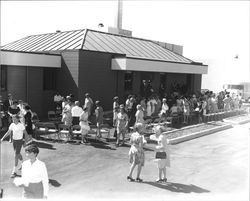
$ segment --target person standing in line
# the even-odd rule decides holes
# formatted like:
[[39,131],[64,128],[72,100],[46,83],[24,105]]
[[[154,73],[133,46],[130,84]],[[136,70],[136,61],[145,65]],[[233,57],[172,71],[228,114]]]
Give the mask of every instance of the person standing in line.
[[83,111],[80,116],[79,119],[80,123],[79,124],[81,128],[81,138],[82,138],[81,142],[82,144],[87,143],[86,134],[87,136],[88,132],[90,129],[88,122],[88,110],[85,106],[83,109]]
[[26,138],[25,139],[25,145],[26,145],[32,142],[33,131],[32,124],[32,116],[31,107],[29,105],[25,105],[24,107],[25,113],[24,117],[25,123],[24,123],[26,131],[28,134]]
[[224,99],[223,98],[224,106],[224,110],[226,111],[230,111],[231,109],[231,99],[229,94],[228,93]]
[[132,113],[133,103],[134,105],[134,100],[132,95],[129,95],[125,103],[125,109],[127,113],[129,119],[129,123],[131,121]]
[[116,147],[120,146],[119,145],[120,137],[121,134],[122,136],[122,144],[124,144],[125,138],[125,133],[126,135],[129,120],[128,116],[125,112],[125,109],[123,104],[121,104],[120,107],[120,111],[117,116],[117,138]]
[[103,137],[101,135],[101,127],[103,123],[103,108],[102,108],[99,100],[98,100],[95,102],[96,106],[95,113],[96,119],[97,133],[97,137],[99,138]]
[[167,114],[169,110],[169,107],[167,103],[167,99],[165,98],[162,99],[162,104],[160,114],[159,115],[161,120],[167,117]]
[[147,111],[146,98],[144,97],[143,96],[140,102],[141,107],[142,105],[143,114],[144,112],[144,117],[148,116],[147,115]]
[[185,97],[184,96],[183,103],[184,101],[183,106],[183,118],[184,116],[183,122],[184,124],[188,124],[189,123],[190,109],[189,102],[187,98]]
[[25,148],[25,153],[28,160],[25,160],[22,165],[22,174],[21,178],[15,178],[13,182],[16,186],[23,187],[23,198],[30,199],[47,199],[48,197],[49,186],[49,182],[47,170],[45,163],[41,161],[37,158],[39,151],[38,147],[34,144],[32,144]]
[[67,96],[66,98],[67,100],[66,105],[64,107],[63,111],[62,122],[66,125],[70,127],[71,125],[72,127],[72,115],[71,111],[72,107],[72,104],[70,96]]
[[3,102],[3,107],[5,112],[8,112],[9,108],[9,107],[13,105],[13,98],[11,94],[8,94],[8,99]]
[[129,175],[127,176],[127,180],[131,181],[135,181],[132,176],[134,169],[136,165],[138,166],[137,173],[136,181],[140,182],[144,181],[140,178],[141,171],[145,161],[145,156],[143,148],[143,146],[147,143],[142,134],[143,128],[143,124],[141,123],[137,123],[134,127],[136,132],[132,133],[130,140],[131,147],[129,151],[129,159],[131,164],[129,172]]
[[17,107],[20,109],[19,116],[20,118],[20,122],[24,124],[25,124],[25,120],[24,116],[26,113],[25,109],[25,105],[28,105],[21,100],[19,100],[18,103]]
[[72,125],[78,125],[79,123],[79,119],[80,115],[83,111],[82,107],[80,107],[80,103],[79,101],[75,101],[75,105],[73,106],[71,110],[72,116]]
[[161,126],[157,126],[155,129],[155,136],[158,144],[156,147],[156,151],[159,152],[166,152],[166,159],[156,159],[156,160],[158,167],[159,172],[158,173],[158,179],[155,181],[158,182],[167,182],[166,171],[166,167],[170,167],[170,153],[168,145],[169,144],[168,140],[167,140],[165,135],[161,134],[163,133],[163,129]]
[[53,98],[54,102],[54,110],[57,111],[58,109],[61,110],[61,103],[63,98],[57,91],[54,96],[54,100]]
[[2,129],[4,126],[3,120],[5,115],[4,114],[4,109],[3,104],[2,97],[0,94],[0,131],[1,133]]
[[144,114],[142,108],[142,106],[138,104],[136,107],[137,109],[135,116],[136,118],[135,125],[138,123],[140,123],[144,125]]
[[146,111],[147,117],[151,117],[152,113],[152,104],[151,97],[149,97],[146,104]]
[[86,92],[85,97],[84,108],[85,106],[87,108],[88,116],[89,119],[92,114],[92,112],[93,104],[94,104],[92,99],[91,98],[89,93],[87,93]]
[[156,105],[155,111],[155,115],[158,115],[160,112],[161,111],[162,103],[158,95],[155,96],[157,104]]
[[113,99],[114,103],[113,101],[113,127],[115,128],[114,135],[114,136],[117,140],[117,117],[119,110],[119,100],[118,96],[115,96]]
[[13,170],[11,176],[11,178],[13,178],[18,175],[17,174],[17,173],[21,166],[21,165],[22,164],[18,165],[18,161],[23,162],[23,158],[21,154],[21,147],[22,149],[24,134],[26,138],[27,134],[28,135],[25,129],[25,127],[22,123],[21,124],[19,119],[20,119],[18,115],[13,115],[12,118],[13,123],[11,123],[8,130],[3,137],[2,136],[1,142],[8,136],[12,133],[13,139],[13,146],[15,154],[15,161]]

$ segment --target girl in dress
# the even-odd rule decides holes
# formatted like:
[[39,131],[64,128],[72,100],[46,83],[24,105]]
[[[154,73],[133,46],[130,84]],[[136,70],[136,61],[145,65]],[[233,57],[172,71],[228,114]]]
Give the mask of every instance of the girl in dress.
[[167,140],[165,135],[162,134],[163,130],[164,129],[160,126],[157,126],[155,129],[155,136],[158,143],[158,144],[156,147],[156,151],[161,152],[166,152],[166,159],[156,159],[156,160],[158,167],[159,172],[158,177],[159,178],[155,181],[158,182],[167,182],[166,171],[166,167],[170,167],[170,153],[168,145],[168,140]]
[[142,166],[144,166],[145,157],[143,147],[146,143],[146,139],[145,141],[143,134],[142,136],[143,124],[139,123],[138,122],[135,126],[135,131],[136,132],[132,133],[130,140],[131,147],[129,151],[129,157],[131,165],[130,168],[129,174],[126,178],[130,181],[135,181],[132,176],[133,172],[134,169],[137,164],[138,167],[136,181],[141,182],[143,181],[140,177]]

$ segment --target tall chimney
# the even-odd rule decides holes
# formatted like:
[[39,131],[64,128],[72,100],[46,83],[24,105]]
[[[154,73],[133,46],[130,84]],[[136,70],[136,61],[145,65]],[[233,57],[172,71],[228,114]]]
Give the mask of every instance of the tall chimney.
[[122,35],[126,36],[130,36],[131,38],[132,34],[132,31],[127,30],[123,29],[122,28],[122,17],[123,7],[123,3],[122,1],[124,0],[117,0],[118,5],[117,8],[116,12],[115,17],[114,27],[108,27],[108,32],[110,33]]
[[115,22],[114,27],[120,29],[122,29],[122,16],[123,4],[122,0],[118,0],[117,13],[116,11]]

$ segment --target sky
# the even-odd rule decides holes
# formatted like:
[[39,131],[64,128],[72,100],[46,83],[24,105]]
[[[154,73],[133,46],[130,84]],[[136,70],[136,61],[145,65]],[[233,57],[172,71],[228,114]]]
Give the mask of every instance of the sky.
[[[183,55],[192,60],[208,65],[208,74],[202,76],[202,88],[212,90],[216,92],[222,90],[223,84],[237,84],[241,82],[250,82],[250,15],[250,1],[203,1],[144,1],[140,0],[134,1],[123,0],[123,6],[122,29],[132,30],[132,35],[136,37],[160,41],[183,46]],[[64,31],[82,29],[86,28],[103,31],[108,31],[108,27],[114,27],[114,20],[117,8],[117,1],[112,0],[108,1],[1,1],[1,46],[30,35],[49,33],[59,30]],[[103,23],[104,27],[98,27],[98,23]],[[239,59],[234,59],[237,54]]]

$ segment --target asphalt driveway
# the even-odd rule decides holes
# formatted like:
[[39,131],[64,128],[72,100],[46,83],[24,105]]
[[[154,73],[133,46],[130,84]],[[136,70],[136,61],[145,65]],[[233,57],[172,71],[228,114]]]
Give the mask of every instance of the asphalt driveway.
[[[94,143],[86,145],[55,143],[47,141],[38,141],[36,142],[40,148],[39,159],[46,163],[50,180],[50,184],[49,199],[61,200],[63,199],[70,200],[74,199],[87,200],[108,200],[112,199],[119,200],[226,200],[248,200],[249,192],[249,123],[226,130],[179,144],[171,146],[171,168],[167,169],[168,180],[168,184],[160,184],[155,182],[158,172],[156,164],[154,161],[154,149],[155,144],[151,143],[147,145],[146,152],[146,162],[141,175],[144,181],[143,183],[133,182],[128,182],[126,179],[129,169],[128,156],[129,146],[115,148],[114,143]],[[1,145],[1,187],[4,191],[3,198],[19,199],[21,196],[22,189],[14,186],[13,180],[9,178],[13,164],[13,154],[12,145],[5,140]]]

